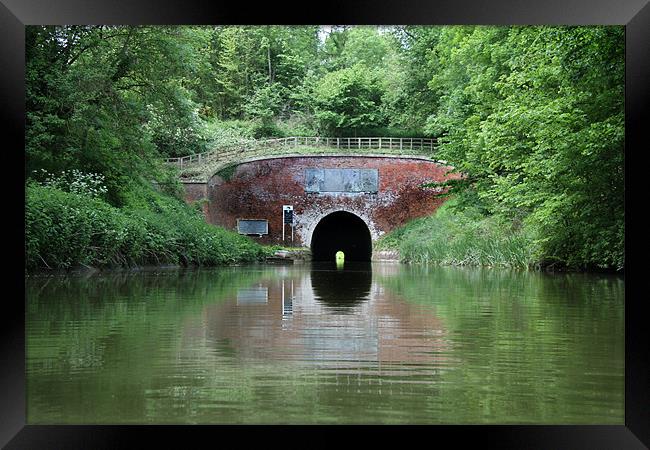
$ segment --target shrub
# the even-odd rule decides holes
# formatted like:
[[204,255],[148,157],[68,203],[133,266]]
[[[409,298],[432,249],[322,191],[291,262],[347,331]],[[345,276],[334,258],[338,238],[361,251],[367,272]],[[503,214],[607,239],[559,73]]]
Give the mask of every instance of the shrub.
[[85,173],[75,169],[64,171],[57,175],[51,173],[44,169],[40,169],[39,177],[44,179],[42,184],[54,188],[64,191],[84,195],[91,197],[103,197],[107,192],[106,186],[104,185],[105,179],[103,175],[95,173]]
[[535,265],[535,249],[534,240],[529,231],[524,229],[514,229],[507,223],[493,216],[485,216],[472,209],[461,211],[454,209],[455,202],[451,199],[432,216],[415,220],[393,231],[379,241],[376,247],[399,249],[401,259],[406,262],[426,263],[446,265],[493,266],[528,268]]
[[234,145],[254,138],[252,122],[249,121],[237,120],[222,121],[216,120],[208,123],[208,131],[209,139],[208,148],[211,149],[224,147]]
[[29,183],[26,192],[25,231],[26,237],[26,262],[27,270],[46,268],[64,269],[79,265],[94,266],[128,266],[152,264],[211,265],[229,264],[257,260],[266,255],[268,251],[248,238],[206,223],[199,213],[188,205],[150,190],[147,196],[135,196],[128,205],[121,209],[112,206],[100,199],[76,193],[66,192],[54,187]]

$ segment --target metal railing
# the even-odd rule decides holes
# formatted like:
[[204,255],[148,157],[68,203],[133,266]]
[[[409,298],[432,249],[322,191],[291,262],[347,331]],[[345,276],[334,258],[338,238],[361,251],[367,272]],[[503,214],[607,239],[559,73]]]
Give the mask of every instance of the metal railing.
[[202,153],[176,158],[167,158],[166,162],[177,166],[182,169],[188,167],[210,162],[229,161],[251,157],[260,156],[260,152],[271,155],[294,152],[296,147],[325,147],[335,149],[352,151],[377,150],[383,154],[432,154],[434,149],[435,139],[427,138],[362,137],[286,137],[262,140],[244,141]]

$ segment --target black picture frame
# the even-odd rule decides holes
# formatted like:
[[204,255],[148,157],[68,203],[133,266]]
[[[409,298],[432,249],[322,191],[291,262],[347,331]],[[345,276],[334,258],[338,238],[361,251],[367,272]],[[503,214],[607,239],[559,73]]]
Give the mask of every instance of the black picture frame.
[[[644,220],[634,209],[641,210],[644,205],[640,200],[644,189],[643,153],[649,149],[643,132],[650,122],[650,6],[647,0],[552,0],[541,4],[515,0],[373,1],[331,1],[324,3],[279,4],[275,2],[254,5],[241,2],[217,2],[154,0],[0,0],[0,112],[5,131],[2,137],[5,174],[4,210],[6,259],[10,264],[6,271],[1,347],[0,444],[9,448],[104,448],[152,446],[197,447],[197,438],[212,446],[224,444],[226,436],[235,438],[238,446],[246,446],[259,438],[282,445],[294,441],[296,431],[311,443],[340,445],[339,437],[332,434],[343,429],[348,437],[371,438],[387,444],[403,444],[422,437],[426,446],[448,442],[458,446],[469,443],[502,448],[612,448],[647,448],[650,444],[650,408],[648,358],[648,334],[643,307],[647,300],[641,295],[642,247],[634,244]],[[25,424],[25,310],[18,298],[24,291],[24,267],[20,263],[25,241],[17,238],[24,229],[24,174],[17,169],[24,161],[24,57],[24,26],[40,24],[97,24],[406,24],[582,25],[597,24],[626,26],[626,207],[626,211],[625,386],[625,426],[501,426],[495,425],[408,427],[315,427],[138,426],[38,426]]]

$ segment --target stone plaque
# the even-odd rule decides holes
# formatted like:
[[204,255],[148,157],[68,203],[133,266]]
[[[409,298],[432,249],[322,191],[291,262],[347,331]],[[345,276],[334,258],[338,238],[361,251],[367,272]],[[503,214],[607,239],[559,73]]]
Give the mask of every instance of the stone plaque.
[[241,219],[237,219],[237,227],[239,234],[248,234],[259,235],[268,234],[268,220],[261,220]]
[[343,192],[352,193],[365,192],[376,193],[378,190],[378,169],[359,169],[343,168],[341,169],[306,169],[305,174],[305,192]]

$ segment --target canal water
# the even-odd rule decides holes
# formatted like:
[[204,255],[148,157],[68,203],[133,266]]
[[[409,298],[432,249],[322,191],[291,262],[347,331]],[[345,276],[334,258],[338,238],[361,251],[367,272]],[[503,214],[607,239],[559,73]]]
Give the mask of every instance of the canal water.
[[393,263],[345,264],[343,270],[329,265],[253,266],[190,270],[152,270],[69,277],[28,277],[26,283],[27,423],[32,424],[121,424],[125,423],[288,424],[484,424],[624,424],[624,280],[612,275],[556,274],[489,269],[417,267]]

